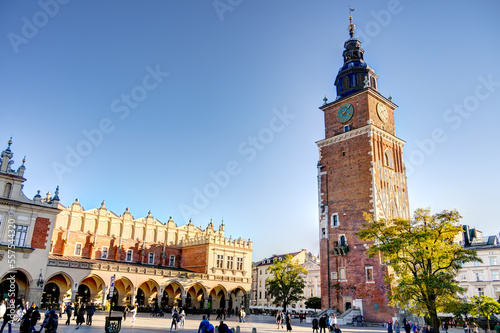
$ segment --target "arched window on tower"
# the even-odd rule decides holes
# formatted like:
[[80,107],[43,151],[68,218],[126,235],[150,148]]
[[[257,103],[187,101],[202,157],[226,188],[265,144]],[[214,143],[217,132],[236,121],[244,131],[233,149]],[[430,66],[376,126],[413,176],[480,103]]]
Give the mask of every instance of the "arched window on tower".
[[389,149],[386,149],[384,155],[384,165],[390,168],[394,168],[393,158],[391,153]]
[[347,77],[344,77],[342,81],[343,89],[345,90],[349,88],[350,86],[349,81],[349,77],[345,76]]
[[376,85],[376,81],[374,77],[371,77],[371,87],[375,89],[377,89]]
[[3,196],[6,198],[10,198],[12,190],[12,184],[10,183],[6,183],[4,187],[4,191]]
[[339,246],[347,246],[347,243],[345,235],[340,235],[339,238]]
[[364,82],[365,78],[363,74],[359,73],[358,75],[357,73],[357,86],[362,87],[364,86]]

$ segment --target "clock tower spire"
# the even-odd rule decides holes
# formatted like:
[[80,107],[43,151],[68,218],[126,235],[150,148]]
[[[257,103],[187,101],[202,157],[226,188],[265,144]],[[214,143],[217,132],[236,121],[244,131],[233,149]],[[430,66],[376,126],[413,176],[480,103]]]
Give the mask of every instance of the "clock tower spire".
[[350,13],[349,18],[350,23],[348,27],[350,38],[344,43],[343,60],[344,62],[337,75],[335,82],[338,97],[344,97],[363,89],[369,86],[376,90],[378,77],[372,68],[368,66],[364,60],[364,51],[361,47],[361,41],[354,37],[355,26],[352,22],[352,17],[351,13],[354,9],[349,8]]
[[376,219],[409,218],[409,209],[406,177],[403,159],[403,147],[405,142],[396,136],[394,114],[397,105],[378,92],[377,81],[378,77],[375,72],[364,60],[364,51],[361,47],[361,41],[354,37],[355,27],[350,14],[350,23],[348,27],[350,38],[344,43],[343,65],[340,69],[335,80],[337,99],[320,107],[324,113],[325,125],[325,138],[317,142],[320,159],[318,165],[320,252],[321,259],[321,286],[322,308],[337,308],[341,313],[353,307],[361,308],[366,321],[383,322],[394,316],[395,311],[389,304],[387,296],[388,289],[383,279],[388,273],[387,268],[379,258],[369,258],[366,251],[372,243],[359,240],[356,234],[365,222],[362,214],[369,213]]

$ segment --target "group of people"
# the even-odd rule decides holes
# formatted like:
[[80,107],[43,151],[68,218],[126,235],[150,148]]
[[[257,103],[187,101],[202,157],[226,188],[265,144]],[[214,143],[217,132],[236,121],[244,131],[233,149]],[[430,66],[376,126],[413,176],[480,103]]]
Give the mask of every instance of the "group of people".
[[288,332],[292,331],[291,320],[291,316],[289,312],[285,313],[281,311],[278,311],[275,316],[276,320],[277,328],[279,329],[280,327],[283,328],[283,323],[287,324],[286,325],[287,331]]
[[177,331],[177,326],[179,323],[179,328],[184,328],[185,321],[186,315],[184,310],[181,310],[179,313],[179,309],[176,307],[174,307],[172,313],[172,320],[170,330],[171,332],[173,327],[175,331],[176,329]]
[[[211,324],[207,318],[208,317],[204,315],[201,322],[200,323],[197,333],[215,333],[215,329],[213,325]],[[223,320],[220,320],[217,333],[233,333],[231,329],[225,324]]]
[[92,319],[95,312],[95,308],[94,304],[90,303],[85,304],[75,303],[75,306],[71,303],[63,303],[60,310],[62,314],[66,314],[67,318],[65,325],[70,325],[72,316],[75,321],[77,326],[81,326],[85,322],[87,326],[92,326]]
[[[33,333],[31,332],[39,333],[45,329],[45,333],[55,333],[58,326],[58,317],[55,310],[53,310],[49,307],[45,313],[43,322],[40,325],[39,330],[36,327],[41,317],[38,307],[34,302],[30,307],[28,302],[21,307],[15,309],[11,307],[13,306],[7,299],[0,302],[0,317],[3,321],[0,331],[1,333],[7,325],[9,333],[12,333],[12,321],[14,321],[14,317],[17,316],[20,323],[20,333]],[[17,312],[21,310],[21,314]]]
[[318,333],[318,329],[320,333],[326,333],[327,331],[327,327],[329,332],[340,333],[341,333],[341,331],[338,325],[337,318],[334,314],[330,314],[328,317],[325,313],[320,318],[314,317],[312,321],[312,325],[313,333]]

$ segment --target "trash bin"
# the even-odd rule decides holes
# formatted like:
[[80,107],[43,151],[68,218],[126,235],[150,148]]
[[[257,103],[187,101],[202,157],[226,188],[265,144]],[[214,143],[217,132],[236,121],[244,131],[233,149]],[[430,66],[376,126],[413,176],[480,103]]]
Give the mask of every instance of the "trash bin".
[[105,332],[108,333],[117,333],[120,331],[121,327],[121,325],[122,317],[106,317],[105,320]]

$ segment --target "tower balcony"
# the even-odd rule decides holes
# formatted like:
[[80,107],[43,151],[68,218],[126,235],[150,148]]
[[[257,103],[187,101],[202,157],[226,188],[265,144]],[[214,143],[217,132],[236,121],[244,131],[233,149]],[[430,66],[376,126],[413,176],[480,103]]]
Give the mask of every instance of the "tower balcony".
[[345,256],[349,252],[349,248],[347,244],[345,243],[339,243],[338,241],[334,241],[332,251],[335,256]]

